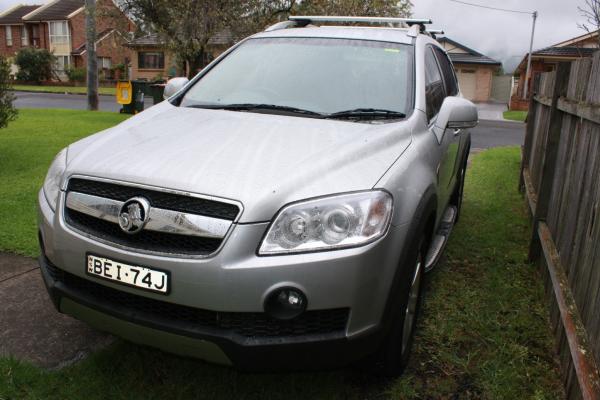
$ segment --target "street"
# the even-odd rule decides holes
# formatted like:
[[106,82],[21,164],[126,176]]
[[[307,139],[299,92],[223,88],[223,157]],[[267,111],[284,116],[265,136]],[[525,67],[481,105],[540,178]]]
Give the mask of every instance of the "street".
[[[471,130],[472,138],[471,149],[484,149],[502,146],[519,146],[523,143],[525,124],[511,121],[493,120],[480,120],[479,125],[475,128]],[[82,95],[41,93],[19,92],[14,92],[16,99],[14,103],[17,108],[45,108],[86,109],[86,96]],[[100,110],[118,112],[121,106],[116,103],[115,97],[102,95],[100,97]],[[152,100],[147,97],[145,101],[145,108],[152,107]]]
[[[67,94],[47,93],[21,92],[16,91],[13,92],[16,97],[14,104],[16,108],[56,108],[82,110],[86,110],[86,95]],[[118,112],[122,105],[117,104],[115,96],[99,95],[99,107],[101,111],[111,111]],[[152,106],[152,98],[145,97],[145,108]]]
[[525,124],[520,122],[493,120],[480,120],[478,126],[471,130],[472,143],[471,144],[471,149],[485,149],[503,146],[519,146],[523,144],[525,132]]

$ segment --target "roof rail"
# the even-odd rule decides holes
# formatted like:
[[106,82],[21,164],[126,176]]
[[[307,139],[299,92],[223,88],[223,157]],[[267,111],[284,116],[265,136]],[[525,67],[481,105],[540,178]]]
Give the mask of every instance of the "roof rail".
[[303,27],[316,22],[336,22],[340,23],[351,22],[386,24],[390,25],[397,24],[403,27],[410,27],[414,25],[418,25],[421,32],[425,32],[425,24],[430,24],[432,23],[431,19],[400,18],[390,17],[365,17],[343,16],[290,16],[288,21],[279,22],[267,28],[265,31],[271,31],[295,27]]

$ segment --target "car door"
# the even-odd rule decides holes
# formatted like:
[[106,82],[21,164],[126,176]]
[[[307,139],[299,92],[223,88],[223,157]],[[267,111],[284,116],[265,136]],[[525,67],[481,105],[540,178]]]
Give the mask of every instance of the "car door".
[[[439,162],[437,167],[438,189],[438,196],[440,204],[444,206],[439,208],[442,213],[451,196],[451,190],[454,182],[453,173],[458,151],[459,138],[450,130],[446,130],[441,137],[437,137],[439,148]],[[447,95],[446,86],[433,46],[430,45],[426,47],[425,56],[426,112],[430,129],[433,128],[442,104]]]
[[[465,132],[460,129],[452,130],[450,135],[452,140],[448,149],[449,162],[453,163],[453,166],[448,183],[448,190],[450,194],[452,194],[458,177],[458,169],[460,168],[462,148],[465,144]],[[454,96],[458,95],[458,83],[456,74],[453,66],[447,54],[440,48],[434,47],[433,49],[437,59],[441,71],[446,93],[446,96]]]

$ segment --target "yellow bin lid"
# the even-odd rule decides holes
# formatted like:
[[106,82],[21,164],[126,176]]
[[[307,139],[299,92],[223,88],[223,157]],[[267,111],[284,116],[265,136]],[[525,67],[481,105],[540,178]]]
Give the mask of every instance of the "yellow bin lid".
[[130,81],[119,81],[116,85],[116,91],[117,103],[123,105],[131,104],[132,100],[132,85]]

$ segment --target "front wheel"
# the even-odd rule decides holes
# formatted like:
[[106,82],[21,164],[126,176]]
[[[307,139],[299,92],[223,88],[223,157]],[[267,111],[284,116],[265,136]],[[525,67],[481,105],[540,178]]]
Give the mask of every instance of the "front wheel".
[[459,171],[457,179],[458,179],[457,185],[454,194],[453,193],[451,204],[456,207],[456,215],[454,223],[456,224],[458,222],[460,215],[462,206],[464,189],[466,169],[467,165],[467,161],[465,160],[462,165]]
[[424,280],[425,257],[426,251],[424,237],[419,242],[417,254],[412,259],[412,263],[413,267],[407,280],[409,284],[402,289],[407,288],[407,293],[403,296],[399,296],[402,300],[398,306],[397,312],[393,313],[395,319],[392,324],[390,331],[385,339],[376,359],[375,365],[377,374],[385,376],[397,376],[401,374],[407,366],[414,338],[415,328],[421,308],[423,286]]

